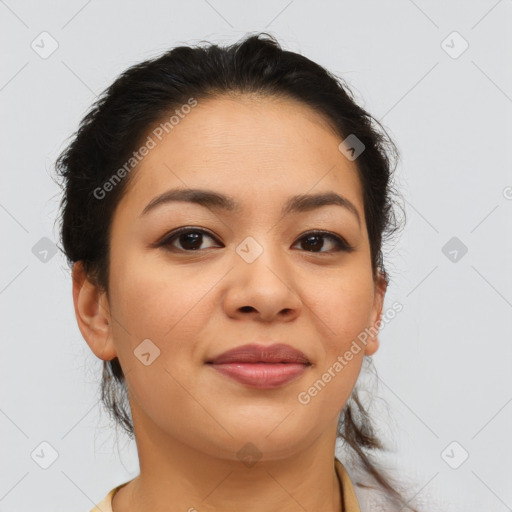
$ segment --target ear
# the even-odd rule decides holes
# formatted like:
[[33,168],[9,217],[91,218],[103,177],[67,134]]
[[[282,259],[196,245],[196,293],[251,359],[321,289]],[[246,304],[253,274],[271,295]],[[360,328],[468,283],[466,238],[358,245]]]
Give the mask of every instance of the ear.
[[106,293],[101,291],[86,277],[82,261],[75,262],[72,270],[73,292],[73,298],[75,313],[78,325],[82,335],[94,354],[99,358],[107,361],[113,359],[117,354],[112,340],[110,310]]
[[379,348],[378,332],[381,325],[381,319],[385,295],[387,287],[387,282],[384,274],[379,270],[377,273],[377,277],[375,281],[374,292],[374,300],[371,315],[370,325],[368,329],[370,333],[368,337],[365,349],[365,355],[370,356],[374,354]]

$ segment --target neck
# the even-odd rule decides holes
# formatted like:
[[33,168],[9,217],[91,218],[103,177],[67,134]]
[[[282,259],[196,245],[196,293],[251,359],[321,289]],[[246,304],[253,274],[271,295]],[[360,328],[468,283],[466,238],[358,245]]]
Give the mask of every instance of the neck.
[[[140,429],[146,418],[133,414],[140,465],[140,474],[117,492],[112,502],[113,512],[131,512],[181,510],[191,512],[221,511],[226,512],[260,512],[264,503],[265,512],[294,512],[308,510],[321,510],[325,512],[340,512],[341,508],[341,491],[334,464],[334,454],[337,420],[308,447],[299,452],[294,452],[272,460],[242,461],[236,455],[232,458],[221,457],[209,454],[171,438],[154,424],[147,423]],[[258,458],[254,448],[254,459]],[[251,455],[251,448],[246,450]]]

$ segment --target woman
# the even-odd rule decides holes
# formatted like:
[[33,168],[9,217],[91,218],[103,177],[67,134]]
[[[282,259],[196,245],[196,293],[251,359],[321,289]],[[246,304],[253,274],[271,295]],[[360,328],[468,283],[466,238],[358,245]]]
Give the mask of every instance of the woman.
[[337,437],[358,454],[364,468],[398,509],[406,506],[390,480],[370,458],[370,450],[382,447],[357,396],[356,384],[364,359],[377,351],[387,280],[381,249],[384,237],[396,230],[391,187],[391,157],[397,150],[367,112],[357,106],[340,80],[303,56],[282,49],[272,36],[260,33],[231,46],[180,47],[128,69],[106,91],[84,119],[73,141],[58,159],[57,168],[63,181],[62,245],[72,268],[74,308],[81,333],[95,355],[104,361],[102,399],[114,417],[136,440],[141,474],[110,491],[94,510],[128,512],[171,510],[206,511],[359,511],[360,505],[346,466],[334,456]]

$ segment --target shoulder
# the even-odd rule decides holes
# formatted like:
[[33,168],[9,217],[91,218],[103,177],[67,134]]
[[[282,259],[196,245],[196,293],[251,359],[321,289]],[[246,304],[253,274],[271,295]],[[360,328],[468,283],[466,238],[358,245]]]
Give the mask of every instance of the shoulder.
[[90,512],[112,512],[112,500],[116,492],[122,487],[129,482],[124,483],[119,485],[114,488],[108,492],[108,494],[104,497],[102,501],[97,504]]
[[90,512],[112,512],[112,510],[111,505],[113,496],[116,490],[116,487],[109,492],[105,498],[94,507]]

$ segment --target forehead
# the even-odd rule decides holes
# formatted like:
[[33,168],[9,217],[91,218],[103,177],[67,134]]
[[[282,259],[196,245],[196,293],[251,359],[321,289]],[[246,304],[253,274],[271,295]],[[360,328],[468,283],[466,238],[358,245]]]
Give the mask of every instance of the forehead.
[[[155,142],[154,146],[136,167],[123,201],[142,204],[168,188],[177,187],[193,188],[199,186],[221,191],[227,194],[265,202],[283,196],[331,190],[341,192],[362,210],[362,192],[355,163],[347,159],[337,148],[342,139],[332,129],[324,117],[308,106],[292,99],[244,95],[202,100],[166,132],[160,127],[168,118],[149,128],[147,134]],[[160,134],[160,139],[154,133]]]

